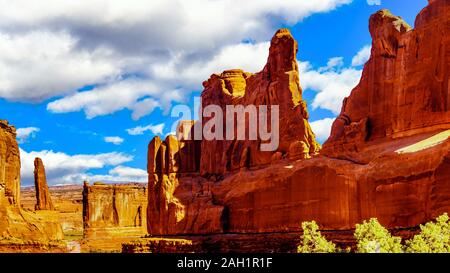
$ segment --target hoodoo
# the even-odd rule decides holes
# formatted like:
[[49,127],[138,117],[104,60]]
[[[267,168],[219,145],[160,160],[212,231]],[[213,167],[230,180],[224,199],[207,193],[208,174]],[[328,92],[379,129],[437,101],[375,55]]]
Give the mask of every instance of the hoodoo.
[[36,202],[36,210],[54,210],[54,208],[49,191],[46,179],[44,164],[40,158],[36,158],[34,162],[35,169],[34,170],[35,187],[37,204]]

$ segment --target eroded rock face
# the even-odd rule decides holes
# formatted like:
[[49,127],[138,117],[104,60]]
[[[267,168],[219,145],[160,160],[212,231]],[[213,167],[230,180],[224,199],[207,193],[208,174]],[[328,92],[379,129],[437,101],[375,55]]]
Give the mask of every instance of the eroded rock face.
[[0,198],[5,198],[4,202],[13,206],[17,206],[20,201],[20,158],[19,151],[16,139],[16,129],[8,124],[8,122],[4,120],[0,120]]
[[[273,151],[262,152],[260,147],[263,142],[261,136],[257,133],[257,140],[193,140],[199,128],[204,129],[210,119],[204,117],[200,122],[182,121],[179,126],[178,139],[170,135],[163,141],[157,136],[150,143],[148,149],[149,195],[148,220],[148,230],[150,234],[217,233],[223,232],[224,226],[223,219],[227,212],[225,207],[217,204],[211,190],[213,182],[206,179],[221,180],[225,174],[242,169],[270,164],[275,157],[280,159],[290,153],[296,158],[307,158],[317,153],[320,148],[309,125],[306,104],[302,99],[302,90],[300,86],[296,56],[297,44],[287,29],[281,29],[273,37],[267,64],[262,71],[254,75],[238,69],[225,71],[219,75],[215,74],[208,80],[203,83],[205,89],[202,94],[202,109],[214,105],[221,107],[223,114],[223,137],[225,138],[227,126],[232,126],[237,133],[237,119],[242,118],[236,114],[234,123],[227,124],[228,106],[241,106],[245,109],[248,105],[261,106],[268,106],[267,125],[270,133],[271,105],[279,106],[279,143],[278,148]],[[293,142],[300,146],[295,149],[290,149]],[[247,120],[246,129],[251,121]]]
[[[435,0],[418,15],[414,31],[399,18],[386,11],[377,12],[370,18],[370,29],[373,39],[372,57],[365,66],[361,82],[344,102],[341,115],[335,121],[331,135],[322,152],[318,155],[313,135],[310,131],[298,81],[298,73],[294,62],[296,47],[291,36],[284,30],[278,32],[273,39],[268,63],[262,72],[254,75],[238,70],[226,71],[219,75],[214,75],[204,84],[203,105],[217,104],[221,106],[240,103],[279,104],[281,113],[280,132],[283,139],[278,152],[259,155],[252,142],[238,141],[202,141],[199,174],[186,175],[170,168],[170,160],[178,154],[170,152],[171,141],[155,139],[149,144],[149,212],[148,229],[150,233],[164,235],[207,235],[215,243],[216,233],[231,234],[251,233],[256,234],[293,234],[300,231],[300,222],[314,220],[319,223],[322,229],[331,233],[349,231],[364,220],[375,217],[387,228],[412,229],[444,212],[450,212],[449,191],[450,115],[449,92],[450,24],[449,1]],[[255,236],[255,240],[264,240],[264,236]],[[228,248],[221,242],[219,248]],[[260,241],[259,246],[269,245]]]
[[324,145],[324,154],[336,157],[348,157],[358,160],[358,153],[368,142],[383,139],[383,141],[438,130],[450,128],[450,89],[449,85],[450,59],[450,2],[444,0],[430,1],[429,6],[422,10],[416,20],[414,30],[410,27],[399,17],[392,15],[388,10],[382,10],[371,16],[369,26],[373,42],[371,56],[364,68],[360,83],[344,101],[340,115],[333,124],[331,136]]
[[[302,142],[306,145],[308,156],[319,152],[320,146],[317,142],[308,122],[308,114],[305,102],[302,98],[302,90],[300,86],[298,68],[296,56],[297,52],[297,43],[287,29],[279,29],[272,39],[267,64],[261,72],[254,74],[248,73],[238,69],[225,71],[220,74],[213,74],[208,80],[203,83],[204,89],[201,96],[203,109],[211,105],[221,106],[224,114],[224,131],[227,131],[227,115],[234,115],[236,119],[246,119],[246,135],[250,134],[250,128],[257,128],[257,122],[250,121],[248,116],[240,116],[232,112],[227,111],[227,105],[236,106],[241,105],[245,107],[252,105],[258,107],[268,105],[268,113],[267,122],[270,123],[271,117],[271,106],[279,105],[279,147],[274,151],[268,152],[261,151],[260,146],[264,142],[258,133],[258,140],[233,140],[214,140],[202,139],[201,152],[200,172],[202,176],[220,175],[242,168],[270,164],[272,155],[277,152],[288,155],[290,146],[293,142]],[[205,126],[211,118],[203,117],[203,126]],[[235,121],[232,125],[235,133],[239,130]]]
[[14,127],[9,125],[7,121],[0,120],[0,237],[13,238],[20,240],[44,241],[55,240],[60,240],[64,237],[61,226],[59,223],[59,217],[58,213],[49,211],[40,211],[34,212],[22,210],[20,204],[20,157],[18,145],[16,139],[16,132]]
[[111,237],[134,237],[146,234],[146,229],[147,219],[146,215],[148,194],[146,185],[136,184],[123,184],[111,185],[96,183],[90,186],[86,181],[83,188],[83,214],[84,236],[89,239],[103,239]]
[[54,210],[54,208],[47,183],[44,165],[40,158],[36,158],[34,162],[35,169],[34,170],[35,187],[36,193],[36,210]]

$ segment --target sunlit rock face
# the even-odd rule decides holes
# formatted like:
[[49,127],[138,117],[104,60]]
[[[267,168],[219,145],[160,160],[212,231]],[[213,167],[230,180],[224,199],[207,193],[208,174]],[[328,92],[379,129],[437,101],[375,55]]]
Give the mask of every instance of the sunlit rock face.
[[382,10],[371,16],[369,26],[373,42],[371,56],[364,68],[360,83],[344,101],[340,115],[333,124],[331,135],[324,147],[324,154],[335,156],[356,158],[359,151],[365,146],[367,141],[379,140],[383,141],[433,131],[450,128],[450,81],[449,77],[450,65],[450,5],[450,1],[430,1],[430,5],[421,11],[416,20],[414,30],[399,17],[392,15],[388,10]]
[[[275,234],[272,240],[286,240],[285,245],[292,245],[292,236],[279,236],[300,232],[300,222],[315,220],[332,239],[354,228],[356,224],[375,216],[382,224],[391,229],[408,229],[430,220],[442,213],[450,211],[449,157],[450,151],[450,97],[449,82],[450,46],[450,26],[449,1],[437,0],[431,2],[417,17],[414,30],[398,17],[383,9],[370,17],[369,29],[373,38],[372,56],[365,66],[361,82],[343,103],[342,111],[333,126],[331,135],[320,152],[308,124],[306,109],[302,100],[295,57],[296,43],[285,29],[278,31],[273,38],[268,64],[261,73],[251,74],[238,70],[230,70],[213,76],[204,83],[203,108],[213,103],[223,107],[228,104],[280,104],[280,145],[279,150],[267,153],[259,152],[251,141],[210,141],[192,142],[191,152],[180,149],[182,140],[154,138],[149,145],[149,188],[148,233],[155,235],[206,235],[208,242],[216,242],[222,251],[231,250],[232,243],[224,244],[222,239],[251,243],[238,234],[252,233],[251,246],[260,251],[269,251],[273,242],[267,234]],[[184,157],[195,166],[187,171],[179,159]]]
[[9,125],[7,121],[4,120],[0,120],[0,198],[4,198],[4,202],[16,207],[20,201],[20,156],[16,138],[16,130],[13,126]]
[[126,232],[134,232],[140,235],[145,234],[146,226],[146,221],[147,197],[148,195],[146,186],[139,184],[122,184],[112,185],[96,183],[89,185],[86,181],[83,190],[83,218],[85,237],[92,237],[90,233],[95,233],[103,229],[110,229],[115,232],[120,233],[121,228]]
[[0,120],[0,237],[11,238],[18,239],[18,244],[20,244],[20,240],[30,240],[43,242],[47,242],[51,240],[61,240],[63,236],[62,228],[59,222],[59,216],[57,212],[47,211],[26,211],[21,209],[20,200],[20,154],[16,138],[16,131],[14,127],[9,125],[7,121]]
[[[237,170],[244,166],[251,167],[270,164],[272,155],[277,152],[281,152],[284,156],[288,156],[290,145],[294,142],[303,142],[309,156],[319,152],[320,146],[317,142],[308,122],[308,115],[306,103],[302,98],[302,89],[300,85],[298,66],[296,57],[298,48],[297,44],[288,29],[279,29],[272,38],[267,64],[261,72],[254,74],[248,73],[238,69],[224,71],[220,74],[213,74],[208,80],[203,83],[204,89],[201,96],[203,109],[211,105],[217,105],[222,108],[224,115],[224,131],[231,125],[236,133],[238,129],[235,122],[230,125],[226,123],[227,116],[235,114],[227,110],[227,106],[241,105],[246,106],[253,105],[257,107],[265,105],[279,107],[279,145],[274,151],[261,151],[261,145],[265,141],[257,140],[250,140],[250,130],[259,128],[261,121],[253,122],[249,121],[244,125],[248,135],[245,141],[233,140],[212,140],[203,139],[201,145],[200,172],[201,176],[220,176],[228,172]],[[267,124],[271,122],[272,112],[268,109]],[[202,121],[204,127],[211,118],[203,117]],[[240,118],[245,119],[246,115]]]
[[49,190],[46,179],[45,168],[43,163],[40,158],[36,158],[34,162],[35,169],[34,172],[35,185],[36,197],[36,210],[53,210],[55,209],[52,202]]

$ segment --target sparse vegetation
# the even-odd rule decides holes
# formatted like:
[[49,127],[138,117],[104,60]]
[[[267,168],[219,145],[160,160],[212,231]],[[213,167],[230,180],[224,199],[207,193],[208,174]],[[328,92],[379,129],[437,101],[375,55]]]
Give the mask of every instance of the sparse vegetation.
[[326,240],[327,239],[320,234],[319,228],[315,221],[309,222],[303,222],[302,225],[303,232],[302,241],[298,248],[298,253],[333,253],[337,251],[335,244]]
[[430,222],[420,226],[421,233],[413,237],[413,239],[407,241],[405,251],[411,253],[450,253],[450,223],[449,218],[447,212],[437,218],[435,222]]
[[399,237],[392,236],[389,231],[380,224],[377,219],[373,218],[368,221],[365,221],[361,224],[357,224],[354,236],[357,241],[357,253],[401,253],[402,252],[401,238]]
[[[421,232],[403,244],[400,237],[394,236],[374,218],[356,225],[354,235],[356,242],[356,252],[363,253],[450,253],[450,220],[446,212],[433,221],[420,226]],[[349,252],[349,250],[343,251],[334,244],[321,235],[318,225],[315,221],[302,223],[303,234],[298,249],[298,253],[322,253]]]

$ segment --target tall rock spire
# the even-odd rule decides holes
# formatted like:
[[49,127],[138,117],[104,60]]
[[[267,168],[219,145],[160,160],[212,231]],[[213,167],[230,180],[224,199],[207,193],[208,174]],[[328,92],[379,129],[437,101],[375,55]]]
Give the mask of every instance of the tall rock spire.
[[54,210],[54,208],[49,191],[46,179],[45,169],[42,160],[39,158],[35,158],[34,165],[35,166],[34,173],[36,196],[37,203],[36,206],[36,210]]

